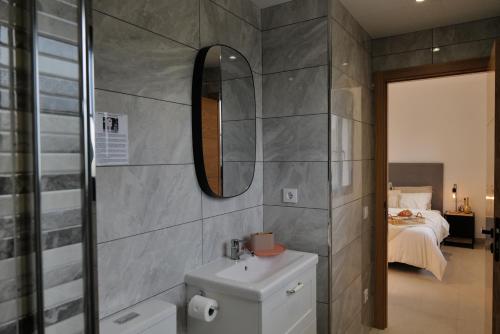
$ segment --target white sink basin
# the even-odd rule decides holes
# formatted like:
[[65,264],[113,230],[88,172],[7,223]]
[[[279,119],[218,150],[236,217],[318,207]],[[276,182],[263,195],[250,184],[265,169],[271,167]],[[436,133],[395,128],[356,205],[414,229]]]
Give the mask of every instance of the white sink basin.
[[259,257],[247,255],[237,262],[228,258],[222,258],[207,264],[200,268],[186,275],[186,283],[190,285],[196,286],[201,289],[214,290],[248,299],[261,301],[288,282],[293,276],[309,267],[312,270],[316,270],[316,265],[318,261],[318,255],[290,250],[287,250],[280,255],[272,257]]

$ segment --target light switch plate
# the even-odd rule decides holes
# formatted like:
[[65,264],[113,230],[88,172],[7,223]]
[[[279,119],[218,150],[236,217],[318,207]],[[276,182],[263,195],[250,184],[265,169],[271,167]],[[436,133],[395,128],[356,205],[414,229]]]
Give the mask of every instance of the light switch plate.
[[368,206],[364,206],[363,209],[363,218],[364,220],[368,219],[369,215],[369,208]]
[[297,203],[298,201],[298,190],[295,188],[283,188],[283,202],[286,203]]

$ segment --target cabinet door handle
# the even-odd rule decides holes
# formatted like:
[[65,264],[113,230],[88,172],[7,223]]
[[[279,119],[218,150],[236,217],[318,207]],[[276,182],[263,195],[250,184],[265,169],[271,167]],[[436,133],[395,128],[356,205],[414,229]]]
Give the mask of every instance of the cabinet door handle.
[[302,282],[298,282],[297,286],[295,288],[289,289],[286,291],[287,295],[291,295],[294,294],[299,291],[304,287],[304,284]]

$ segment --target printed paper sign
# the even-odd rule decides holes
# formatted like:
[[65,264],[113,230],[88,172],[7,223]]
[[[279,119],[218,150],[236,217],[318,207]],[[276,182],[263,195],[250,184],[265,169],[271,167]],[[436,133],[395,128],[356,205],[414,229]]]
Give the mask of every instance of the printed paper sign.
[[119,114],[98,112],[97,115],[95,124],[96,128],[96,162],[98,166],[115,165],[124,165],[128,164],[128,116],[123,114]]

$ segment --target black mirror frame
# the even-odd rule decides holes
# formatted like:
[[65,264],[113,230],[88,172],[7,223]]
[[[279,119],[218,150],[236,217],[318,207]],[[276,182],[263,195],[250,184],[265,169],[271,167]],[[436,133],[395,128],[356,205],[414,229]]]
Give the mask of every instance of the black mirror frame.
[[193,73],[192,88],[192,132],[193,154],[196,174],[198,182],[202,190],[208,195],[212,197],[224,199],[236,197],[241,195],[247,191],[252,185],[255,175],[256,160],[254,162],[252,177],[247,187],[241,193],[231,196],[221,196],[212,191],[207,178],[204,166],[202,129],[202,112],[201,108],[203,75],[205,60],[209,50],[213,47],[226,47],[231,49],[238,53],[245,61],[249,68],[252,79],[252,84],[254,95],[255,106],[254,110],[255,118],[254,136],[255,140],[254,147],[254,155],[256,159],[257,148],[257,126],[255,90],[255,84],[253,71],[246,57],[232,47],[222,44],[215,44],[203,48],[199,50],[196,56]]

